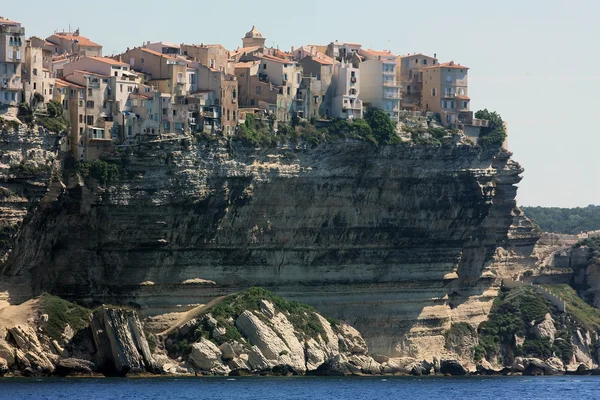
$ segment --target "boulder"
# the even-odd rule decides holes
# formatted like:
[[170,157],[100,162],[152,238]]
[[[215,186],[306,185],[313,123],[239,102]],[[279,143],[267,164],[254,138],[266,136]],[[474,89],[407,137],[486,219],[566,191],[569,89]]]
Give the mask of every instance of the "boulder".
[[132,310],[102,306],[93,313],[90,326],[96,349],[96,363],[102,372],[109,375],[117,375],[124,376],[132,369],[139,369],[153,373],[159,373],[160,370],[152,357],[149,346],[137,314]]
[[338,327],[339,331],[338,336],[340,347],[353,354],[361,354],[366,355],[368,352],[368,348],[366,343],[359,332],[352,327],[346,324],[342,324]]
[[223,365],[221,359],[222,354],[220,349],[211,341],[203,338],[199,342],[192,345],[192,349],[188,360],[195,366],[201,370],[206,371],[211,371],[216,368]]
[[221,352],[221,354],[222,360],[227,361],[236,358],[236,353],[231,343],[224,343],[218,348]]
[[5,375],[9,372],[9,368],[8,364],[6,360],[0,357],[0,376],[4,376]]
[[528,358],[519,360],[524,367],[523,372],[522,370],[523,375],[531,376],[546,375],[559,375],[564,373],[564,366],[561,360],[557,358],[553,357],[545,361],[543,361],[537,358]]
[[257,346],[252,346],[248,351],[248,364],[251,368],[252,371],[261,371],[270,370],[273,366],[266,357],[265,357]]
[[354,365],[349,361],[347,356],[343,354],[339,354],[331,359],[330,359],[320,366],[319,366],[317,370],[312,372],[311,374],[322,376],[341,376],[360,375],[362,374],[360,368]]
[[15,362],[15,349],[8,343],[4,340],[0,338],[0,358],[4,359],[6,362],[8,367],[12,366]]
[[415,375],[413,376],[429,375],[434,365],[426,361],[419,361],[413,358],[407,357],[403,357],[401,358],[389,358],[388,361],[382,364],[382,372],[386,374]]
[[30,327],[25,325],[19,325],[9,329],[9,332],[12,337],[20,350],[27,352],[42,353],[43,351],[42,347],[40,343],[37,335],[34,330]]
[[491,363],[484,358],[478,362],[476,366],[476,370],[478,374],[485,375],[493,375],[501,373],[503,370],[503,368],[498,368],[494,367]]
[[544,320],[531,328],[532,333],[538,338],[549,338],[551,343],[555,341],[556,330],[554,322],[552,317],[549,313],[547,313]]
[[43,354],[39,353],[39,354],[33,351],[25,352],[25,357],[29,362],[32,370],[41,374],[48,374],[54,372],[54,366],[52,362]]
[[449,375],[458,376],[467,375],[468,373],[467,369],[457,360],[453,359],[440,359],[440,373],[445,375]]
[[91,375],[97,371],[97,367],[93,362],[80,359],[69,358],[58,360],[55,367],[55,374],[61,376],[87,375]]
[[317,369],[321,365],[329,358],[324,350],[322,345],[313,338],[309,338],[305,343],[305,349],[306,367],[308,371],[312,371]]
[[241,370],[245,370],[249,371],[253,368],[248,364],[249,357],[247,354],[243,354],[238,357],[234,358],[228,362],[228,366],[232,371]]
[[215,339],[225,335],[227,333],[227,329],[226,328],[221,326],[217,326],[212,332],[212,337],[215,338]]

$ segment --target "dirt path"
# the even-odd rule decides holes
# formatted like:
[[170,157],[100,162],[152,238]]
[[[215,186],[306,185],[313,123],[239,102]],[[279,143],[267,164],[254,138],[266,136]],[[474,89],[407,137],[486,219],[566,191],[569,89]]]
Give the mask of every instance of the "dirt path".
[[193,319],[196,318],[208,310],[212,308],[217,305],[229,296],[222,296],[212,300],[208,303],[197,307],[189,311],[184,313],[176,323],[166,330],[157,335],[163,337],[168,335],[188,322]]

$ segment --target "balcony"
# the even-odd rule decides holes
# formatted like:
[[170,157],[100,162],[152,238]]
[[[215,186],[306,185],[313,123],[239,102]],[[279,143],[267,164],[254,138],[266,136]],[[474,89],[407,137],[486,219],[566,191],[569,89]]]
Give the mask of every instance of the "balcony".
[[400,88],[400,86],[396,81],[390,80],[388,80],[383,82],[383,86],[388,87]]
[[6,33],[20,35],[25,35],[25,29],[26,28],[7,25],[4,25],[0,26],[0,33]]
[[352,83],[356,83],[357,82],[357,78],[358,77],[354,76],[350,78],[350,82]]
[[473,118],[472,121],[472,126],[481,127],[489,127],[489,121],[487,120]]
[[219,117],[219,113],[214,111],[205,111],[201,114],[206,118],[213,119],[218,119]]
[[400,98],[400,94],[398,93],[384,93],[383,96],[384,99],[395,99],[399,100]]
[[18,83],[7,79],[0,81],[0,88],[7,90],[15,91],[22,90],[22,85],[20,81]]
[[443,98],[456,98],[457,96],[457,94],[452,92],[446,92],[443,94]]

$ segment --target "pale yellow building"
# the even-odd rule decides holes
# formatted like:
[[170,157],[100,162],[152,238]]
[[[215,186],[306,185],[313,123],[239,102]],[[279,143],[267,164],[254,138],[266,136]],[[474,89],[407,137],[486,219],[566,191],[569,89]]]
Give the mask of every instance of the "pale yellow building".
[[23,89],[22,74],[22,66],[24,61],[25,37],[25,28],[18,22],[12,21],[0,16],[0,104],[16,106],[23,100],[21,94]]
[[397,66],[396,70],[397,80],[400,86],[401,100],[401,108],[409,110],[417,110],[421,109],[421,94],[423,83],[423,69],[432,66],[437,65],[438,61],[436,57],[431,57],[420,53],[411,55],[399,56],[397,59]]
[[422,97],[421,103],[424,111],[428,111],[440,114],[442,124],[448,126],[452,126],[460,123],[465,124],[470,124],[473,118],[473,114],[470,110],[470,99],[468,93],[468,72],[469,68],[451,61],[446,63],[435,65],[429,67],[423,68]]

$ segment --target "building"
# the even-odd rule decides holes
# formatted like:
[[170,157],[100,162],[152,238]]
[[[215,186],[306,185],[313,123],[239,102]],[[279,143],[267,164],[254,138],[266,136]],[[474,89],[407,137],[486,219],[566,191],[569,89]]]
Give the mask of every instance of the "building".
[[[297,100],[297,94],[302,78],[302,67],[294,61],[289,61],[266,55],[261,58],[257,77],[250,83],[254,85],[254,89],[249,92],[251,106],[258,106],[267,110],[275,111],[276,120],[283,121],[290,121],[295,111],[295,104]],[[267,103],[266,107],[259,104],[262,103]]]
[[303,69],[303,76],[297,97],[297,115],[308,119],[312,118],[329,119],[332,115],[332,105],[334,94],[334,88],[332,84],[334,73],[334,64],[332,58],[325,56],[321,57],[310,55],[297,62]]
[[53,58],[55,54],[58,54],[58,49],[56,45],[38,37],[34,36],[28,38],[33,48],[42,48],[43,68],[47,69],[53,73]]
[[236,76],[227,73],[198,63],[190,63],[191,67],[197,70],[198,81],[197,85],[199,90],[204,91],[213,91],[215,95],[214,98],[214,106],[220,107],[220,129],[226,134],[232,134],[239,118],[238,105],[238,82]]
[[358,119],[363,117],[363,103],[360,97],[360,71],[358,67],[351,63],[346,62],[342,62],[335,65],[333,78],[334,86],[334,96],[332,102],[332,115],[335,118],[350,119]]
[[336,42],[332,42],[327,46],[326,55],[335,59],[339,61],[351,61],[354,55],[358,53],[362,46],[361,44],[353,43],[347,43],[335,41]]
[[322,57],[327,55],[327,50],[328,46],[314,45],[307,45],[297,48],[291,47],[291,53],[296,61],[298,61],[308,56],[317,56]]
[[360,98],[366,107],[377,108],[386,112],[394,122],[398,122],[400,109],[400,89],[399,85],[396,81],[396,57],[390,51],[382,51],[366,50],[361,48],[358,53],[363,60],[359,63],[360,79]]
[[424,55],[419,53],[410,55],[401,56],[397,58],[396,79],[400,86],[401,100],[401,105],[402,109],[411,110],[421,110],[421,106],[423,74],[423,69],[438,64],[437,58]]
[[243,48],[253,47],[256,46],[261,48],[265,47],[266,38],[264,38],[261,32],[260,32],[253,26],[251,30],[245,34],[244,38],[242,38]]
[[21,94],[23,89],[22,74],[22,67],[24,59],[25,37],[25,28],[18,22],[12,21],[0,16],[0,104],[16,106],[22,101]]
[[230,52],[221,45],[220,44],[208,45],[200,44],[202,45],[191,45],[181,44],[181,50],[182,54],[191,60],[220,71],[224,71],[229,74],[233,74],[234,72],[232,64],[229,60],[230,58]]
[[468,125],[472,123],[473,118],[473,114],[470,110],[470,99],[468,95],[468,67],[457,64],[452,61],[448,63],[433,65],[429,67],[423,68],[422,106],[424,110],[440,114],[442,123],[447,126],[451,126],[460,123]]
[[79,34],[79,29],[74,32],[58,32],[50,36],[45,40],[56,46],[56,54],[62,55],[63,54],[74,57],[102,57],[102,46]]
[[230,52],[230,61],[235,64],[236,63],[252,60],[256,60],[264,55],[264,49],[259,46],[251,46],[253,47],[239,48]]
[[165,54],[147,48],[139,47],[127,51],[119,56],[122,61],[128,63],[134,71],[143,73],[148,77],[146,82],[156,88],[159,92],[174,95],[186,95],[188,87],[187,82],[188,69],[187,62],[177,57]]
[[160,42],[152,43],[149,41],[144,44],[143,47],[157,52],[163,54],[174,56],[181,55],[181,51],[180,46],[170,43],[164,42]]
[[50,70],[45,67],[44,49],[40,47],[34,47],[31,40],[27,40],[25,47],[25,61],[23,65],[22,74],[24,101],[32,105],[48,103],[53,97],[53,92],[55,83]]

